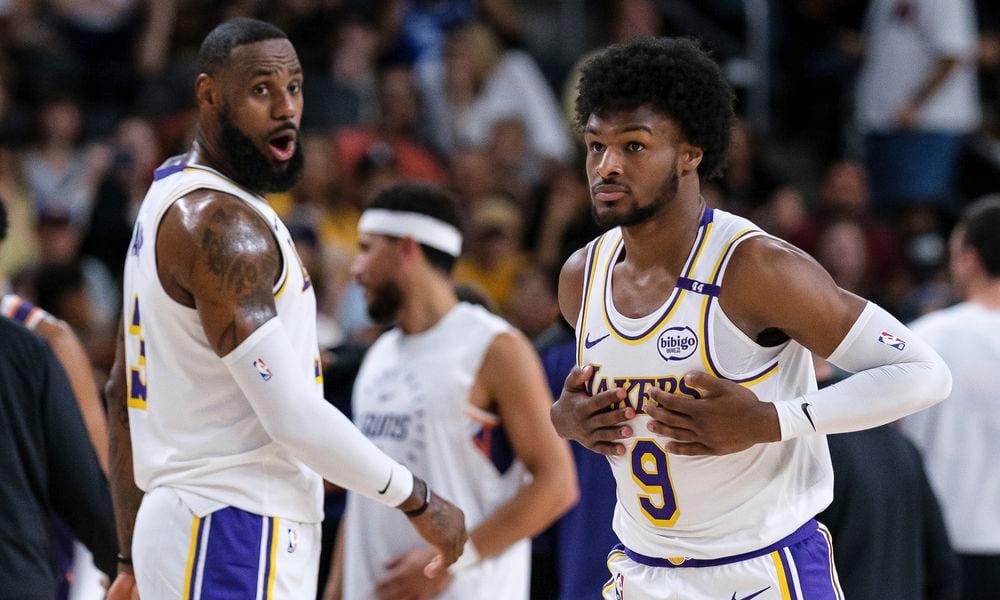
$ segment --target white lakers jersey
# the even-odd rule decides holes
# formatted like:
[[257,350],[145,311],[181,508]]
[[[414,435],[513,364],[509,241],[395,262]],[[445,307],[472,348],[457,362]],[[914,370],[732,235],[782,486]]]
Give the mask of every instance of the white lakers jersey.
[[[476,408],[468,400],[487,349],[497,334],[511,328],[507,323],[480,307],[460,302],[429,330],[410,336],[395,328],[379,338],[366,355],[353,390],[354,423],[383,451],[426,479],[433,490],[463,509],[470,530],[513,496],[525,481],[525,468],[514,457],[497,416]],[[411,549],[426,546],[401,512],[352,493],[348,499],[346,518],[344,599],[367,600],[376,597],[374,586],[385,574],[387,561]],[[530,542],[522,539],[502,553],[458,573],[441,598],[490,600],[528,598]]]
[[767,546],[791,533],[829,504],[832,498],[832,469],[825,437],[811,436],[780,443],[759,444],[741,452],[724,456],[693,457],[670,455],[663,450],[667,439],[648,431],[644,407],[654,386],[676,394],[699,397],[682,379],[688,371],[700,371],[746,385],[763,401],[787,400],[817,388],[810,352],[792,340],[775,347],[760,347],[728,319],[717,301],[728,261],[739,242],[764,233],[747,220],[722,211],[705,209],[695,241],[676,285],[662,306],[644,317],[628,318],[617,311],[612,300],[612,272],[623,251],[622,230],[612,229],[588,245],[582,305],[577,325],[578,363],[594,365],[592,393],[621,386],[638,414],[631,423],[635,437],[625,440],[626,454],[609,458],[618,488],[613,528],[628,549],[649,556],[680,562],[685,558],[711,559],[735,555]]
[[163,485],[173,488],[199,517],[223,506],[233,506],[256,514],[282,517],[306,523],[322,520],[322,480],[268,436],[251,407],[205,335],[197,311],[171,299],[161,285],[156,266],[157,229],[166,211],[178,199],[198,189],[218,190],[240,198],[256,210],[271,229],[282,253],[282,273],[274,289],[276,309],[296,350],[303,377],[315,382],[316,393],[322,395],[316,328],[314,289],[296,254],[289,232],[263,198],[246,190],[213,169],[198,164],[184,164],[184,155],[167,161],[158,169],[139,211],[124,269],[124,326],[129,416],[136,484],[146,492]]

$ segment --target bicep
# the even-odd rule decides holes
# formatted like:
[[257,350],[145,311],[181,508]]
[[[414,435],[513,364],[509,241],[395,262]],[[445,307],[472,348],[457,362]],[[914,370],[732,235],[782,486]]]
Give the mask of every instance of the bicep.
[[794,340],[822,357],[829,357],[851,329],[867,303],[864,299],[838,287],[828,272],[808,254],[781,240],[761,237],[749,240],[738,247],[729,265],[720,301],[727,313],[743,316],[745,321],[754,324],[758,333],[765,329],[778,329]]
[[188,259],[172,271],[173,279],[192,297],[208,341],[219,356],[227,355],[254,331],[277,314],[272,289],[281,265],[280,251],[275,238],[260,216],[240,200],[230,196],[209,194],[205,197],[181,199],[172,207],[164,218],[158,244],[167,253],[172,246]]

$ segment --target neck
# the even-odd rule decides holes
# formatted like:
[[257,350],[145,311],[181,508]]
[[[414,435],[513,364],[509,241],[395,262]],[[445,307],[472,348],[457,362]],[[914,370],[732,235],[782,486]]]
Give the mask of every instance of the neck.
[[692,185],[682,182],[675,197],[652,219],[637,225],[622,228],[627,261],[641,268],[657,265],[678,266],[677,272],[682,268],[696,237],[701,217],[705,208],[705,201],[700,195],[696,176]]
[[988,278],[971,285],[966,294],[966,299],[968,302],[980,305],[990,309],[996,309],[1000,310],[1000,278]]
[[213,138],[207,135],[201,125],[199,125],[190,155],[191,161],[211,168],[221,173],[233,181],[239,182],[236,170],[227,159],[217,138]]
[[453,285],[450,279],[431,268],[432,273],[427,273],[415,278],[416,283],[408,286],[404,303],[397,314],[396,324],[408,335],[422,333],[437,324],[458,302]]

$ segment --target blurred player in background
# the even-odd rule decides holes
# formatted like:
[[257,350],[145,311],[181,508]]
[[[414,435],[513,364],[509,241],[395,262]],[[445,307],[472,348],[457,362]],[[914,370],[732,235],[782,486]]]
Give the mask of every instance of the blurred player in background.
[[546,416],[552,401],[537,354],[527,339],[505,321],[480,307],[457,300],[450,272],[462,248],[461,222],[455,199],[436,187],[402,184],[378,194],[368,206],[359,221],[360,251],[352,270],[363,288],[372,319],[397,324],[372,345],[359,371],[352,400],[355,424],[379,447],[409,468],[427,473],[427,482],[456,502],[464,510],[471,533],[463,555],[447,579],[428,579],[420,572],[434,551],[411,532],[400,515],[354,493],[349,496],[343,547],[345,600],[428,598],[513,600],[528,597],[530,577],[530,538],[542,531],[575,503],[577,496],[575,472],[568,445],[557,436]]

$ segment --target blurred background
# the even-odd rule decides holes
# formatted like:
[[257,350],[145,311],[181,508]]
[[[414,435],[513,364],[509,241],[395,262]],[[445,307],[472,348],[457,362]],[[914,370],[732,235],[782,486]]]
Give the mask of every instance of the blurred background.
[[[289,33],[306,71],[303,141],[308,159],[304,178],[291,193],[270,198],[293,231],[319,292],[324,347],[365,339],[370,329],[361,299],[347,276],[359,210],[370,193],[399,180],[423,180],[447,185],[461,198],[467,220],[467,245],[456,278],[476,288],[529,336],[539,335],[559,320],[551,306],[554,277],[567,254],[600,232],[592,225],[580,143],[571,124],[576,68],[594,48],[642,35],[694,36],[713,52],[738,93],[738,117],[725,176],[703,189],[710,204],[751,218],[814,255],[845,288],[873,298],[905,321],[951,301],[945,272],[948,229],[963,203],[997,189],[1000,155],[1000,5],[987,1],[923,2],[896,0],[442,0],[319,0],[200,2],[185,0],[0,0],[0,190],[12,222],[0,255],[4,285],[71,324],[84,341],[98,373],[107,373],[120,300],[117,288],[133,217],[157,165],[189,147],[196,115],[192,92],[198,44],[208,31],[225,18],[244,14],[273,21]],[[907,106],[942,66],[946,73],[914,111]],[[955,6],[955,16],[914,10],[920,5]],[[878,29],[909,24],[917,39]],[[922,31],[929,19],[944,31]]]
[[16,292],[71,325],[86,347],[101,386],[110,367],[124,258],[134,217],[155,169],[165,158],[188,149],[196,119],[193,91],[198,45],[213,27],[230,16],[252,16],[270,21],[286,30],[306,71],[302,139],[307,157],[304,177],[293,191],[269,198],[292,232],[318,292],[321,337],[330,369],[337,369],[327,397],[347,399],[350,367],[375,332],[347,269],[356,247],[356,222],[366,197],[400,180],[420,180],[446,185],[461,199],[466,219],[466,248],[455,273],[459,283],[540,343],[562,327],[555,296],[558,268],[569,254],[600,233],[590,218],[581,144],[572,123],[576,71],[590,51],[639,36],[679,35],[697,38],[714,54],[737,92],[738,117],[724,178],[702,187],[709,204],[750,218],[815,256],[843,287],[877,301],[904,322],[956,301],[947,274],[947,239],[956,215],[967,202],[1000,189],[1000,2],[985,0],[287,0],[0,0],[0,193],[9,214],[9,232],[0,249],[0,292]]

